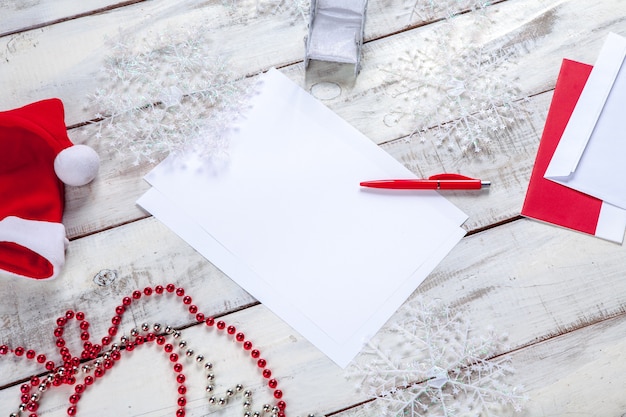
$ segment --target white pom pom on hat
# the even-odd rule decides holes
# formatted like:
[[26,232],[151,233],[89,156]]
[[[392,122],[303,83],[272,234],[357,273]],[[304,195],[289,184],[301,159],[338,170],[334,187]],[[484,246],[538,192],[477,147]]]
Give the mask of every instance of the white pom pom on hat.
[[93,180],[97,175],[99,168],[99,156],[91,147],[79,144],[64,149],[55,157],[54,164],[54,170],[61,181],[70,186],[80,186],[85,185]]

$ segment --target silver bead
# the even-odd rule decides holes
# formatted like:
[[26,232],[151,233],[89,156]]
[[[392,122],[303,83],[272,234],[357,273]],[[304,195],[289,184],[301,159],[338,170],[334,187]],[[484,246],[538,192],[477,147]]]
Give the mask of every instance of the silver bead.
[[155,323],[153,326],[154,331],[156,332],[160,332],[160,331],[162,327],[163,326],[159,323]]
[[243,402],[243,408],[245,409],[249,409],[251,406],[251,402],[247,400]]
[[18,408],[20,412],[23,412],[26,408],[27,404],[25,403],[21,403],[19,407]]
[[247,398],[251,397],[252,393],[250,392],[252,391],[246,390],[243,395],[244,395],[245,398]]
[[206,370],[211,370],[213,368],[213,364],[210,362],[206,362],[204,366]]
[[247,412],[244,412],[243,416],[246,417],[251,417],[252,415],[249,411],[245,411]]
[[18,417],[18,414],[16,413],[12,413],[8,416],[11,417]]
[[165,329],[165,333],[167,334],[171,334],[173,332],[173,328],[170,326],[166,326]]
[[271,409],[271,405],[267,404],[264,404],[263,406],[263,410],[266,412],[270,411]]
[[215,375],[213,373],[209,373],[206,378],[211,381],[215,379]]
[[279,409],[277,406],[273,406],[272,408],[272,412],[274,413],[278,413]]
[[35,401],[35,402],[39,400],[40,396],[38,392],[37,394],[36,392],[32,394],[30,398],[32,400],[30,401]]
[[122,335],[120,339],[120,340],[123,345],[127,344],[129,339],[128,338],[126,335]]
[[217,400],[216,399],[216,398],[212,396],[212,397],[209,398],[208,402],[211,404],[215,404]]
[[89,373],[91,370],[92,369],[91,366],[87,365],[83,365],[82,368],[83,373]]
[[132,335],[130,336],[136,337],[139,333],[139,331],[135,328],[133,328],[130,333]]
[[260,417],[261,413],[257,411],[253,413],[254,417]]
[[237,384],[235,388],[235,389],[237,392],[241,392],[243,389],[243,385],[241,384]]
[[195,361],[199,363],[202,362],[204,360],[204,356],[202,354],[198,354],[196,357]]
[[223,405],[227,404],[227,400],[223,397],[218,400],[218,405],[224,406]]
[[179,346],[181,349],[186,347],[187,345],[187,341],[183,340],[182,339],[179,343]]
[[41,392],[42,392],[46,391],[47,387],[47,385],[45,384],[40,384],[38,387],[38,391]]
[[206,392],[213,392],[214,390],[214,386],[212,385],[207,385],[206,388]]
[[187,357],[189,357],[193,356],[194,352],[192,349],[188,349],[185,354],[186,354]]
[[233,389],[229,389],[226,391],[226,395],[229,397],[232,397],[234,395],[234,391]]
[[141,326],[142,330],[145,332],[147,332],[150,328],[150,327],[147,323],[143,323]]
[[176,339],[180,337],[181,336],[181,332],[177,330],[174,330],[172,334],[172,336]]

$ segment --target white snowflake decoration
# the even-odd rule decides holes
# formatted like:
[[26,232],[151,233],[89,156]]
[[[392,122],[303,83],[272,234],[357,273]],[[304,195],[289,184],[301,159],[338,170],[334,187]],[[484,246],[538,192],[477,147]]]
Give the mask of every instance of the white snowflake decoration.
[[439,18],[451,18],[463,12],[480,10],[490,5],[493,1],[485,0],[412,0],[405,4],[405,8],[409,9],[409,24],[416,18],[420,21],[424,22]]
[[402,339],[401,345],[390,348],[371,341],[351,369],[351,375],[361,378],[358,386],[377,400],[368,405],[377,409],[384,416],[392,417],[461,416],[503,416],[508,411],[520,411],[524,397],[520,393],[520,388],[507,385],[505,378],[515,372],[507,359],[498,355],[506,336],[496,334],[491,328],[485,336],[474,336],[470,325],[464,317],[437,302],[427,303],[420,298],[405,305],[399,313],[394,325],[383,330],[376,339],[383,341]]
[[514,49],[495,46],[482,46],[477,42],[475,46],[464,49],[460,46],[469,44],[455,39],[454,27],[449,23],[444,23],[420,44],[406,53],[386,71],[390,82],[398,85],[392,95],[402,103],[385,116],[386,123],[395,123],[407,116],[416,125],[407,139],[418,138],[422,141],[434,140],[437,145],[447,147],[451,150],[459,149],[463,152],[479,152],[501,136],[505,129],[528,114],[527,98],[520,95],[520,90],[507,76],[506,68],[514,57]]
[[227,148],[226,132],[233,121],[237,119],[246,108],[250,85],[232,74],[223,60],[212,52],[206,29],[196,28],[183,31],[168,30],[148,40],[121,36],[114,44],[113,53],[108,57],[102,70],[100,88],[90,96],[89,110],[93,111],[95,119],[96,138],[115,149],[136,156],[135,164],[144,158],[154,162],[155,156],[190,149],[206,156],[223,158]]

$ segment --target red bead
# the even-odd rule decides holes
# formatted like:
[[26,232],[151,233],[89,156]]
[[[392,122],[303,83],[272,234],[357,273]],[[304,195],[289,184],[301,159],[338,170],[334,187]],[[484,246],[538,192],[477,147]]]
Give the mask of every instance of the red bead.
[[56,346],[60,348],[64,346],[65,344],[65,342],[63,338],[58,338],[56,341]]
[[176,288],[174,284],[167,284],[165,288],[167,292],[171,293],[175,291]]
[[44,363],[46,360],[46,356],[43,354],[39,354],[36,359],[38,363]]
[[254,358],[259,358],[260,355],[260,351],[256,349],[255,349],[251,351],[251,356]]
[[155,288],[155,292],[158,294],[162,294],[164,291],[164,287],[161,285],[157,285]]
[[210,317],[206,319],[205,322],[207,326],[213,326],[215,321],[214,322],[214,318]]
[[122,300],[122,305],[127,306],[128,306],[132,303],[132,299],[129,297],[124,297]]
[[111,359],[105,359],[103,363],[105,369],[109,369],[114,365],[114,361]]
[[50,371],[54,369],[55,367],[55,363],[52,361],[47,361],[45,365],[46,370]]
[[105,346],[109,345],[111,342],[111,338],[108,336],[104,336],[102,339],[102,345]]
[[281,390],[275,390],[274,392],[274,396],[277,400],[278,399],[282,398],[283,394]]
[[173,345],[172,345],[168,343],[168,344],[165,345],[164,348],[165,351],[168,352],[168,353],[173,351]]
[[233,325],[229,326],[228,326],[227,330],[228,334],[233,335],[231,334],[235,334],[236,330],[235,326],[231,326]]
[[198,307],[195,305],[190,305],[188,309],[188,310],[191,314],[195,314],[198,310]]
[[84,392],[86,388],[85,385],[81,384],[77,384],[74,389],[74,391],[78,394],[80,394]]
[[272,379],[268,381],[268,386],[273,389],[277,387],[278,384],[276,379]]
[[177,288],[176,290],[176,294],[177,296],[181,296],[181,297],[183,296],[185,292],[183,288]]
[[166,339],[165,337],[161,335],[162,336],[157,336],[156,341],[158,345],[163,345],[165,343]]
[[182,372],[183,368],[182,364],[178,363],[176,363],[173,368],[175,372],[179,373]]
[[245,340],[245,336],[244,334],[240,332],[241,333],[237,333],[235,339],[239,342],[243,342]]
[[67,415],[72,416],[76,415],[77,410],[75,406],[70,406],[67,410]]
[[57,336],[57,338],[62,336],[64,332],[64,329],[61,327],[56,327],[53,333],[56,338]]
[[185,415],[185,410],[182,408],[181,408],[176,411],[176,417],[184,417]]
[[249,341],[245,341],[243,344],[243,348],[246,350],[250,350],[252,347],[252,343]]
[[80,399],[80,395],[74,394],[69,397],[69,402],[72,404],[77,404]]
[[186,405],[186,398],[184,397],[179,397],[177,401],[178,406],[180,406],[182,407]]
[[0,348],[0,354],[6,355],[8,353],[9,349],[7,345],[1,345]]
[[31,386],[27,384],[24,384],[20,386],[20,391],[23,393],[29,393],[31,388]]
[[24,348],[20,346],[21,347],[17,347],[14,351],[14,354],[17,356],[22,356],[24,353]]
[[184,296],[183,299],[183,303],[187,305],[191,304],[192,302],[192,298],[189,296]]
[[118,306],[117,306],[115,310],[117,315],[121,315],[124,314],[125,310],[125,307],[122,305]]
[[136,290],[132,292],[132,295],[133,299],[137,299],[141,298],[142,293],[140,291]]
[[77,320],[81,321],[85,319],[85,315],[84,312],[79,312],[81,311],[77,312],[76,312],[75,316]]
[[95,380],[94,379],[92,376],[86,376],[84,380],[85,385],[87,385],[88,386],[93,384]]
[[61,327],[65,325],[67,321],[68,320],[64,317],[59,317],[56,322],[57,324],[57,326]]
[[180,384],[184,383],[186,378],[185,379],[185,375],[181,373],[178,373],[176,379],[179,384]]
[[178,393],[181,395],[183,395],[185,394],[187,390],[185,385],[179,385],[178,389]]
[[225,322],[223,321],[218,321],[216,325],[216,326],[219,330],[223,330],[226,326]]
[[96,367],[94,371],[94,376],[98,378],[103,376],[105,372],[103,368],[101,367]]
[[179,358],[177,353],[171,353],[169,357],[169,360],[172,362],[177,362],[178,358]]
[[118,361],[121,357],[121,353],[119,351],[115,350],[110,353],[112,359],[116,361]]
[[134,350],[135,346],[133,343],[128,343],[126,346],[126,350],[129,352]]
[[114,326],[113,326],[108,329],[108,334],[111,336],[115,336],[117,334],[118,328]]
[[270,378],[271,376],[271,371],[268,369],[264,369],[262,373],[264,378]]
[[36,352],[33,350],[30,350],[26,351],[26,357],[29,359],[34,359],[36,355]]
[[285,401],[282,400],[277,403],[277,408],[278,406],[279,410],[285,410],[286,406],[286,405]]
[[33,412],[37,411],[38,407],[39,407],[38,403],[34,401],[31,401],[27,403],[27,405],[26,409],[31,412]]
[[36,386],[40,384],[40,378],[36,376],[32,376],[30,380],[30,382],[32,386]]
[[79,326],[81,330],[88,330],[90,323],[88,321],[82,320],[84,321],[81,321]]
[[147,333],[145,337],[146,341],[151,342],[153,342],[155,340],[156,336],[154,333]]
[[143,291],[144,295],[149,296],[151,295],[153,291],[151,287],[145,287]]
[[259,368],[264,368],[266,365],[266,360],[261,358],[262,359],[258,359],[257,364]]
[[199,313],[197,314],[196,315],[196,321],[201,322],[202,322],[206,319],[205,318],[204,314],[200,313]]
[[67,310],[69,311],[66,311],[65,317],[68,319],[72,319],[74,318],[74,314],[76,314],[71,310]]
[[90,336],[88,332],[87,331],[83,331],[80,336],[81,340],[85,341],[89,339]]

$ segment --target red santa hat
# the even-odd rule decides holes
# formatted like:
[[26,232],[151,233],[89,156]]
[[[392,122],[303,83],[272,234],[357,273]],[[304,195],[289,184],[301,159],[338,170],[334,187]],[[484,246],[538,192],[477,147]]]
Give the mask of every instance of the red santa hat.
[[56,277],[64,263],[67,240],[62,219],[64,203],[64,184],[75,186],[87,184],[96,176],[99,166],[99,158],[93,149],[83,145],[73,145],[68,137],[64,120],[64,110],[62,102],[57,99],[49,99],[8,111],[0,112],[0,273],[37,279],[50,279]]

